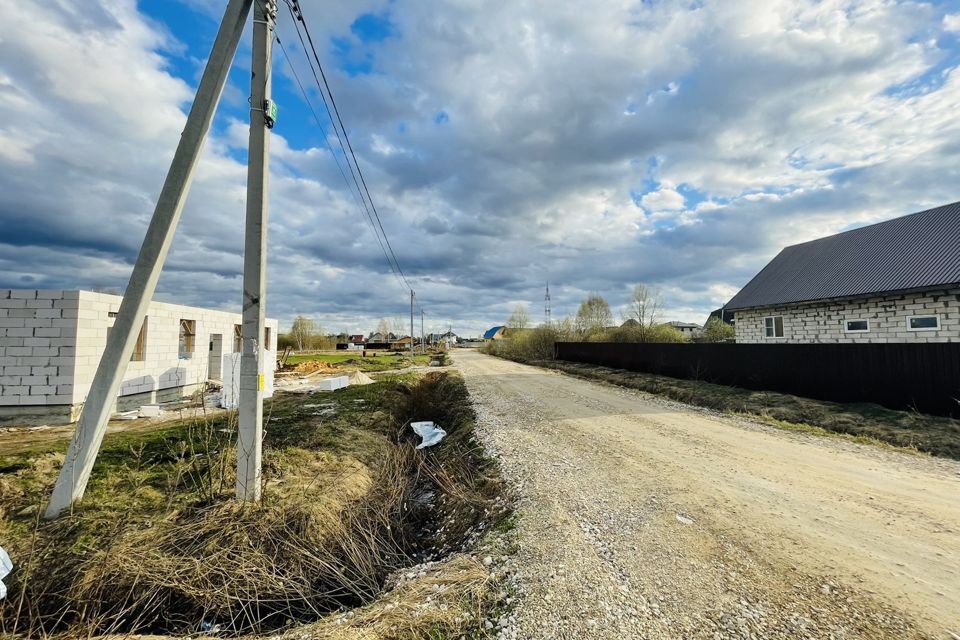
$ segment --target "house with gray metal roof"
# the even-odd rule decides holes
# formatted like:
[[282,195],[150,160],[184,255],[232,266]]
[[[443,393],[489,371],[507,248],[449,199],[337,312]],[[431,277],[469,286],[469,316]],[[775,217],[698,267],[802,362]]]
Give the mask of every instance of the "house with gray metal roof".
[[957,202],[785,248],[724,306],[724,310],[735,314],[736,341],[746,343],[779,342],[960,342],[960,202]]

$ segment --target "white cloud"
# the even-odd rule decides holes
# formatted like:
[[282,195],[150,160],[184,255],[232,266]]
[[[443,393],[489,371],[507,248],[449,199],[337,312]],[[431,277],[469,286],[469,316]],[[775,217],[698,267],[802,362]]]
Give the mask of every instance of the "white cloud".
[[960,33],[960,13],[953,14],[948,14],[943,17],[943,24],[944,30],[951,32]]
[[[302,1],[324,56],[334,35],[371,54],[374,73],[349,78],[327,65],[358,154],[402,265],[436,320],[460,319],[470,331],[503,320],[504,300],[540,300],[544,281],[551,280],[555,316],[575,311],[579,295],[598,290],[618,307],[633,281],[663,286],[670,308],[703,315],[755,273],[782,245],[960,198],[960,125],[956,121],[960,76],[933,34],[957,29],[958,14],[944,16],[934,5],[880,1],[721,3],[520,0],[509,3]],[[123,285],[184,120],[192,88],[170,74],[170,55],[179,49],[167,32],[138,14],[134,0],[86,3],[82,11],[65,1],[11,6],[0,29],[0,226],[0,284],[58,286]],[[365,331],[376,317],[402,314],[403,298],[327,149],[303,142],[283,123],[274,131],[271,228],[271,314],[310,313],[329,326]],[[245,170],[235,157],[246,146],[246,126],[236,121],[209,142],[162,284],[163,295],[234,307],[238,294]],[[356,16],[368,10],[389,16],[400,36],[365,45],[349,30]],[[441,110],[451,116],[441,127],[433,120]],[[292,42],[288,24],[281,22],[281,37]],[[640,192],[647,215],[629,196]]]

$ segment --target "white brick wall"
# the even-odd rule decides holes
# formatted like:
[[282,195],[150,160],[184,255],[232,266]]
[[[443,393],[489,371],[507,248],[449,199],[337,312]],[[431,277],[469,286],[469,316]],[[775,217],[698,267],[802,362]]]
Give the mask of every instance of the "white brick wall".
[[[84,403],[106,343],[108,329],[115,322],[109,313],[118,311],[122,297],[86,291],[0,290],[0,406],[33,405],[68,405]],[[221,334],[224,354],[233,350],[234,326],[241,323],[240,314],[155,302],[148,309],[144,360],[129,362],[120,392],[121,396],[202,383],[207,380],[210,334]],[[193,353],[182,359],[179,353],[179,331],[181,318],[197,321]],[[275,368],[278,325],[277,320],[267,320],[271,335],[265,368]]]
[[39,405],[68,405],[72,403],[75,358],[74,343],[77,322],[76,312],[79,302],[79,293],[75,291],[19,290],[0,289],[0,406]]
[[[735,312],[736,324],[736,342],[741,343],[872,343],[895,342],[960,342],[960,289],[948,289],[911,294],[865,298],[849,300],[779,306]],[[940,331],[910,331],[907,326],[908,318],[914,315],[938,315],[940,320]],[[766,338],[764,332],[764,317],[783,316],[784,338]],[[869,320],[869,331],[864,333],[845,332],[845,321],[858,319]]]

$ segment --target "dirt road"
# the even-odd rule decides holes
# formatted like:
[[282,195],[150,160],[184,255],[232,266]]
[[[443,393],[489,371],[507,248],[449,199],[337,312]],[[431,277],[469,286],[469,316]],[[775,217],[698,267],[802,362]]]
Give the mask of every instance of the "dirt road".
[[960,638],[960,463],[779,429],[714,414],[638,392],[585,381],[463,350],[455,352],[454,363],[463,373],[479,413],[482,438],[501,458],[506,474],[519,485],[517,579],[515,623],[505,618],[498,634],[510,638]]

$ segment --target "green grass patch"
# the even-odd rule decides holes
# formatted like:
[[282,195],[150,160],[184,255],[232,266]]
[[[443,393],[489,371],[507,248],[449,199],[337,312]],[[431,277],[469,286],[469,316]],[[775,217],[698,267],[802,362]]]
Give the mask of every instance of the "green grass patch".
[[362,371],[369,372],[385,371],[415,366],[426,366],[430,359],[430,355],[416,355],[410,356],[409,354],[397,355],[391,353],[387,354],[369,355],[365,357],[354,353],[336,354],[300,354],[288,356],[287,365],[295,365],[307,362],[321,362],[336,366],[355,368]]

